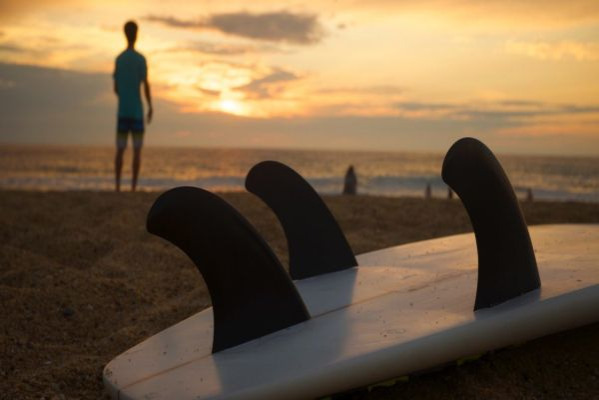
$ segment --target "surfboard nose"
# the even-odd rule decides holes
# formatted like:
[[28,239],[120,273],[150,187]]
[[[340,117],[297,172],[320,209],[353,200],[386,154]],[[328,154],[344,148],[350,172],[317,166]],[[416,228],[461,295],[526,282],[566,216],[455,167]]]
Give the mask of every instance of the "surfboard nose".
[[148,231],[169,241],[185,252],[195,264],[206,282],[213,305],[214,325],[213,352],[221,351],[309,319],[309,314],[293,283],[268,245],[248,221],[223,199],[203,189],[191,187],[180,187],[168,191],[159,196],[149,211],[146,225]]
[[527,226],[517,198],[509,179],[498,160],[490,149],[476,138],[463,138],[454,143],[445,156],[442,168],[442,178],[458,195],[466,208],[475,233],[478,256],[478,281],[474,310],[490,307],[522,294],[540,288],[540,281],[535,256]]

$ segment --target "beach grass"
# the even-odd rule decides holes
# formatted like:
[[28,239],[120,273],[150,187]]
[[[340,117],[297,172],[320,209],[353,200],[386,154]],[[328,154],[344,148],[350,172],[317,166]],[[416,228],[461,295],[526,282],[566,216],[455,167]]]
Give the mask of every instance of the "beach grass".
[[[104,397],[102,369],[112,358],[149,336],[209,306],[210,300],[202,278],[193,264],[182,252],[169,243],[147,233],[145,229],[146,213],[159,193],[60,192],[0,191],[0,298],[2,314],[0,333],[0,399],[96,399]],[[356,399],[444,399],[451,398],[520,399],[558,398],[586,399],[599,397],[599,323],[474,358],[439,370],[402,379],[392,386],[385,385],[369,390],[364,388],[336,397]],[[472,231],[467,215],[459,200],[372,197],[368,196],[327,196],[325,200],[338,220],[356,254],[394,245]],[[567,223],[599,223],[599,204],[564,202],[536,202],[521,204],[528,224]],[[287,263],[287,250],[283,232],[272,212],[254,196],[246,193],[230,193],[222,195],[246,216],[270,244],[283,263]]]

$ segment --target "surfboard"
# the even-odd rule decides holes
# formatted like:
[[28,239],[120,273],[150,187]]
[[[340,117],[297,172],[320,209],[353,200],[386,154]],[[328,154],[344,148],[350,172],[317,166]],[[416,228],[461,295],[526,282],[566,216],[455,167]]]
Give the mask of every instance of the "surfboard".
[[[259,164],[249,175],[245,185],[273,208],[283,226],[290,245],[291,281],[268,247],[244,218],[217,196],[197,188],[176,188],[160,196],[148,214],[148,230],[174,243],[191,257],[207,282],[213,306],[157,334],[113,359],[104,369],[104,383],[113,399],[306,399],[336,393],[420,371],[468,356],[599,321],[599,225],[552,225],[527,228],[508,180],[489,150],[476,141],[468,140],[454,144],[445,161],[442,175],[464,202],[476,232],[403,245],[354,256],[331,214],[323,210],[324,204],[291,169],[276,163]],[[278,188],[275,169],[284,182],[291,182],[289,190],[263,190],[267,182]],[[308,238],[300,232],[314,231],[314,224],[322,224],[323,237],[316,232]],[[331,254],[320,254],[328,249],[320,241],[330,241]],[[321,246],[317,252],[304,247]],[[292,253],[292,248],[306,250]]]
[[543,288],[496,306],[473,312],[472,303],[476,288],[477,261],[474,234],[460,235],[389,248],[357,256],[361,266],[295,282],[312,316],[310,320],[212,355],[212,308],[207,309],[152,337],[117,357],[106,366],[104,377],[107,389],[114,399],[216,399],[221,398],[256,399],[307,399],[355,388],[422,370],[464,357],[590,323],[599,320],[599,225],[550,225],[530,228],[539,264]]

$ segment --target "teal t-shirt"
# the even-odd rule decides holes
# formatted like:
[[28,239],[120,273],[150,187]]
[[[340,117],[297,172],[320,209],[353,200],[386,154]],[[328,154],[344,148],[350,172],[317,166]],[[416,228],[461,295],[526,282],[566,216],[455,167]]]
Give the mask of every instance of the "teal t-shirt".
[[116,59],[113,77],[116,83],[118,92],[118,116],[139,119],[143,119],[143,108],[141,98],[140,86],[147,76],[147,66],[145,57],[133,49],[125,49]]

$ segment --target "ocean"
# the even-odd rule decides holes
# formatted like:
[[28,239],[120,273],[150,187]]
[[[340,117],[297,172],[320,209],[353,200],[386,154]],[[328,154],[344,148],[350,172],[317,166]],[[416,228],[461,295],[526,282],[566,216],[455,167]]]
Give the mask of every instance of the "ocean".
[[[143,151],[142,164],[139,182],[139,190],[156,191],[184,185],[198,186],[213,191],[243,191],[245,174],[255,164],[264,160],[277,160],[289,165],[305,177],[321,194],[340,194],[345,172],[349,165],[354,165],[358,178],[358,192],[362,194],[392,196],[423,196],[426,186],[430,183],[434,197],[447,197],[447,187],[442,180],[440,174],[444,154],[407,152],[375,152],[238,149],[174,148],[146,146]],[[109,147],[49,146],[28,146],[2,145],[0,149],[0,188],[35,190],[114,190],[114,149]],[[574,157],[498,155],[518,195],[524,197],[528,188],[532,190],[535,199],[571,201],[599,202],[599,157]],[[127,191],[130,184],[131,148],[125,153],[122,186]]]

